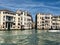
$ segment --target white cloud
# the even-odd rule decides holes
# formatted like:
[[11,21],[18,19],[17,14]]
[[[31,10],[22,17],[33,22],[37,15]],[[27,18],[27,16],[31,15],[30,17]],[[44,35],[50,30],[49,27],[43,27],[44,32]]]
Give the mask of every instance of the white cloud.
[[60,7],[48,6],[42,3],[38,4],[39,5],[35,4],[4,4],[0,3],[0,6],[11,7],[19,8],[20,7],[27,7],[25,8],[30,7],[43,7],[55,9],[60,9]]
[[[6,0],[0,0],[0,5],[1,7],[6,7],[6,8],[15,8],[16,9],[16,8],[34,8],[34,7],[44,7],[44,8],[60,9],[60,7],[55,7],[55,6],[48,6],[42,2],[33,2],[33,1],[29,2],[28,1],[24,1],[28,3],[23,3],[21,4],[21,3],[18,4],[18,3],[15,3],[13,1],[15,1],[15,0],[9,0],[9,1],[6,1]],[[55,4],[59,4],[60,3],[60,1],[57,1],[53,3],[48,3],[51,4],[51,5],[54,4],[55,5]],[[4,2],[5,1],[5,2]],[[13,3],[12,3],[13,2]]]

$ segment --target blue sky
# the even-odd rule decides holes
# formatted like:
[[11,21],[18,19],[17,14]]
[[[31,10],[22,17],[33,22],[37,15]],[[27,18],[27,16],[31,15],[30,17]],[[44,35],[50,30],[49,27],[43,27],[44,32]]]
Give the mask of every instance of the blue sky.
[[0,0],[0,9],[8,9],[14,11],[19,10],[17,9],[29,11],[29,14],[30,12],[32,16],[35,21],[35,17],[36,13],[40,13],[38,12],[43,13],[50,13],[54,15],[60,15],[60,0]]

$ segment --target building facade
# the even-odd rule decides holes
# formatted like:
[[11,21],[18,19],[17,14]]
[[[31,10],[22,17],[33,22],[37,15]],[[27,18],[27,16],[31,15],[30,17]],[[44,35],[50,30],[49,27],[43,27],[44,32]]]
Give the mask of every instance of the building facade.
[[52,15],[50,14],[38,13],[36,16],[36,22],[35,20],[36,23],[35,28],[38,29],[51,29],[52,21],[51,19]]
[[32,28],[31,24],[32,26],[32,17],[30,16],[31,15],[26,12],[26,14],[24,11],[22,12],[23,11],[19,12],[19,13],[8,10],[0,10],[0,29],[21,29],[22,28],[27,29],[31,29]]
[[21,29],[32,29],[32,25],[33,21],[32,16],[26,11],[17,10],[16,13],[20,14],[20,18],[21,16],[20,21]]
[[18,22],[18,18],[20,18],[20,16],[17,16],[19,15],[14,12],[7,10],[0,10],[0,29],[20,29],[20,25],[18,24],[21,22]]
[[60,16],[53,16],[52,19],[52,29],[60,29]]

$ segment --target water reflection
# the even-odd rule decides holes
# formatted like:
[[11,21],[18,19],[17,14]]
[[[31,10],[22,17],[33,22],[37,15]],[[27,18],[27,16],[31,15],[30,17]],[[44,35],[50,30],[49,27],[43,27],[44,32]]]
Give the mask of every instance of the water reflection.
[[0,31],[0,44],[3,45],[59,45],[60,43],[60,33],[58,32],[51,32],[39,30],[22,30],[24,31],[19,30],[15,31],[17,30],[13,31]]

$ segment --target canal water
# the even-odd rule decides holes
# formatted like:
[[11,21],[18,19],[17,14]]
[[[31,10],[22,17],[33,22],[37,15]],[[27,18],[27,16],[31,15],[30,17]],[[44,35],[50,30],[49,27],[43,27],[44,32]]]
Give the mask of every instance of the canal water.
[[46,30],[47,31],[39,30],[21,30],[23,31],[19,30],[14,30],[16,31],[0,31],[0,45],[60,45],[60,32],[49,32]]

